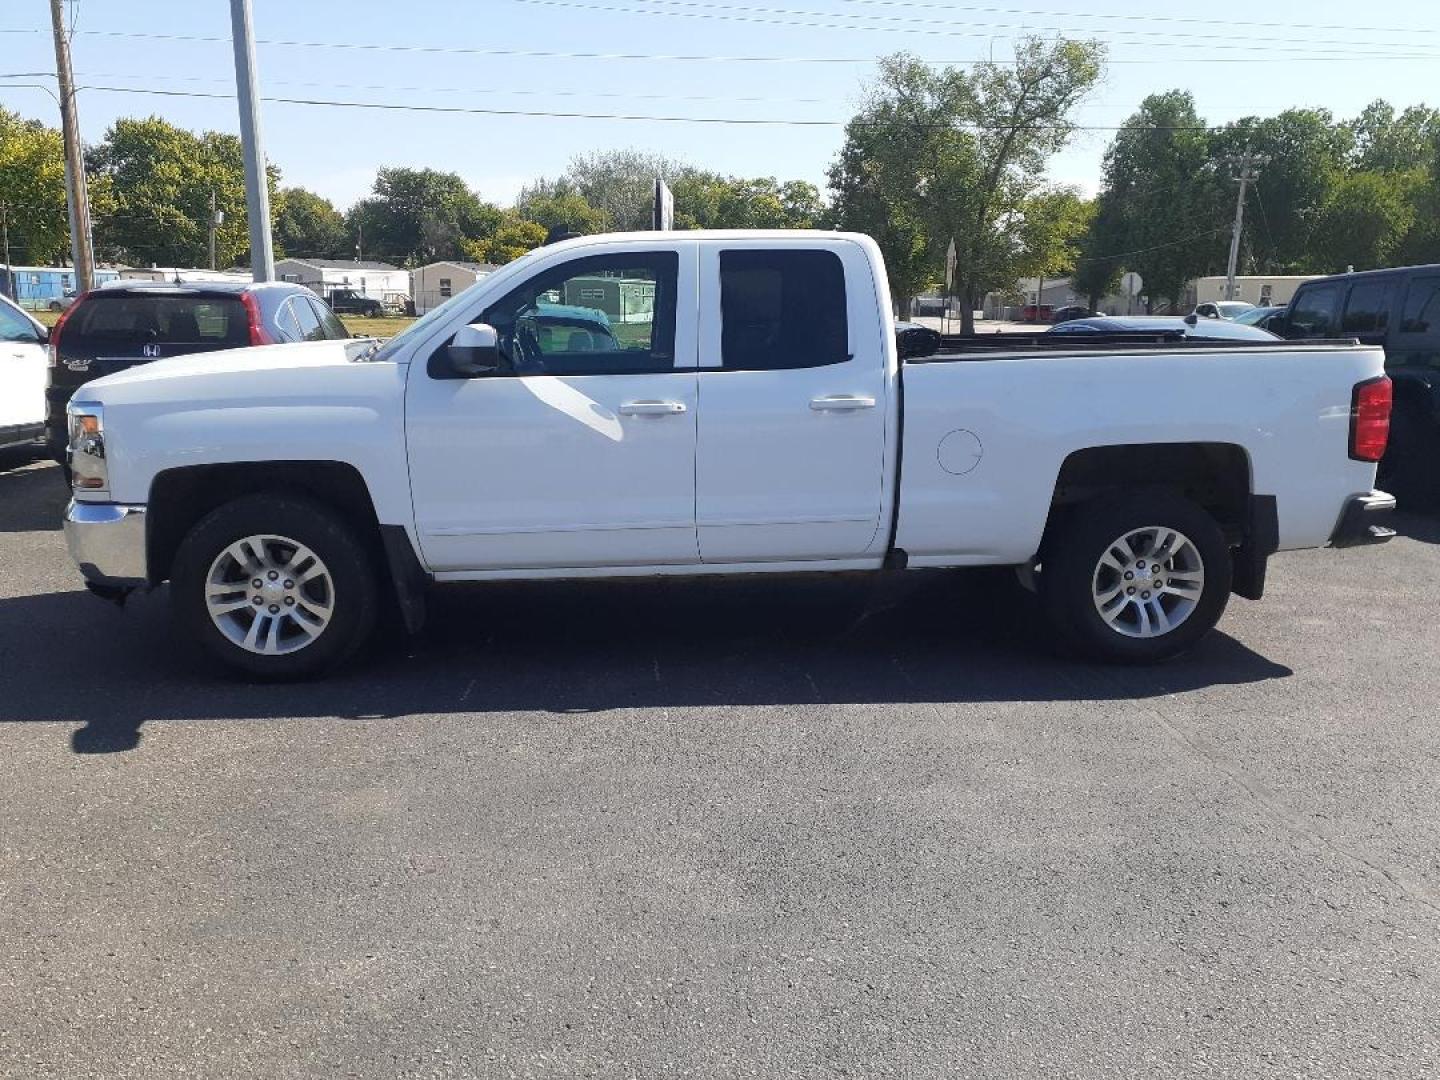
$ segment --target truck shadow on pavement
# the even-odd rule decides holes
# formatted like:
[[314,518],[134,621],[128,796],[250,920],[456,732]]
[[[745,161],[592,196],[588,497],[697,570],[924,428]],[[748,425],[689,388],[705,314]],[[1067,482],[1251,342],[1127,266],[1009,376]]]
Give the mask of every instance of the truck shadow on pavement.
[[499,584],[442,589],[433,596],[429,625],[417,639],[391,643],[325,681],[277,688],[227,680],[201,661],[170,627],[165,591],[134,597],[124,612],[77,591],[0,599],[0,662],[6,672],[0,722],[82,721],[71,737],[76,754],[134,750],[146,722],[335,717],[360,721],[414,715],[596,712],[625,709],[668,709],[718,710],[737,705],[821,708],[829,705],[1134,700],[1216,685],[1253,683],[1293,674],[1222,633],[1211,633],[1189,657],[1146,670],[1096,666],[1054,656],[1034,601],[1005,572],[972,571],[859,576]]

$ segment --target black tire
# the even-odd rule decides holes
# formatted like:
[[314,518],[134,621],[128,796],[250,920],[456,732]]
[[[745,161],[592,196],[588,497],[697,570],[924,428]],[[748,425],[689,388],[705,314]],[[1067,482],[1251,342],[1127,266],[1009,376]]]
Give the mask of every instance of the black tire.
[[[184,538],[176,555],[171,574],[172,607],[183,634],[202,645],[206,651],[234,673],[262,681],[294,681],[322,675],[349,659],[370,637],[375,625],[379,599],[375,562],[368,547],[344,519],[321,503],[286,494],[255,494],[226,503],[202,519]],[[250,651],[222,633],[206,606],[207,580],[215,560],[231,545],[256,534],[283,537],[304,545],[328,568],[333,593],[328,597],[333,610],[325,627],[308,642],[294,651],[268,655]]]
[[[1085,657],[1111,663],[1144,664],[1166,660],[1188,650],[1215,626],[1225,609],[1231,589],[1232,557],[1220,526],[1207,511],[1184,497],[1162,490],[1148,490],[1101,498],[1069,510],[1050,530],[1041,554],[1039,588],[1043,609],[1062,642]],[[1116,626],[1139,628],[1143,575],[1155,572],[1155,561],[1138,551],[1132,572],[1138,576],[1133,586],[1113,577],[1121,589],[1139,588],[1134,597],[1121,600],[1117,606],[1128,610],[1113,626],[1097,610],[1096,591],[1103,588],[1099,562],[1123,536],[1155,526],[1184,535],[1198,554],[1203,574],[1198,596],[1172,629],[1147,637],[1128,636]],[[1169,618],[1188,604],[1179,597],[1157,593],[1153,603],[1164,607]],[[1159,572],[1185,578],[1172,557]],[[1145,624],[1152,624],[1147,609]],[[1150,569],[1139,569],[1143,561]]]

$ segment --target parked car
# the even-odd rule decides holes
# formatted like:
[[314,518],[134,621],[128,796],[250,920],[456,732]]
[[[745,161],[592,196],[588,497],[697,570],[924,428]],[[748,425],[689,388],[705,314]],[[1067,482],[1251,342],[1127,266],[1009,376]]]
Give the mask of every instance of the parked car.
[[1395,386],[1394,429],[1380,473],[1402,501],[1418,506],[1440,505],[1440,263],[1332,276],[1303,283],[1279,320],[1277,332],[1290,339],[1333,338],[1354,339],[1384,348],[1387,370]]
[[1026,304],[1021,311],[1021,322],[1050,322],[1054,311],[1051,305]]
[[1231,321],[1237,324],[1255,326],[1265,329],[1271,329],[1270,321],[1285,312],[1286,306],[1267,305],[1255,307],[1236,316]]
[[937,330],[913,322],[896,322],[895,326],[898,354],[901,359],[916,358],[935,354],[941,348],[941,335]]
[[1216,301],[1200,303],[1196,306],[1192,314],[1200,318],[1231,320],[1253,309],[1256,306],[1244,301]]
[[63,462],[66,443],[66,405],[77,388],[89,380],[158,359],[263,344],[346,338],[351,335],[333,314],[307,287],[288,283],[213,283],[182,285],[148,282],[109,285],[84,293],[66,310],[49,334],[51,365],[47,396],[49,445],[52,455]]
[[[64,521],[71,552],[92,590],[111,597],[166,581],[183,634],[247,677],[279,679],[317,675],[353,654],[383,617],[418,629],[429,582],[1009,566],[1037,589],[1053,630],[1081,653],[1115,662],[1153,662],[1187,649],[1217,622],[1232,592],[1258,599],[1274,550],[1384,541],[1389,496],[1371,489],[1387,431],[1389,390],[1379,350],[1351,344],[1294,347],[1275,338],[1105,344],[1078,335],[1031,335],[1011,348],[1001,335],[979,335],[973,350],[899,362],[885,267],[876,243],[858,234],[794,231],[593,235],[539,248],[478,281],[386,342],[338,341],[222,352],[109,375],[80,389],[69,407],[73,497]],[[540,302],[599,275],[653,284],[653,306],[615,323],[615,340],[544,355],[532,324]]]
[[1051,327],[1047,334],[1100,334],[1104,335],[1145,334],[1176,334],[1189,339],[1248,341],[1277,341],[1277,335],[1259,328],[1221,319],[1208,319],[1191,316],[1101,316],[1073,320]]
[[7,298],[0,295],[0,449],[36,442],[44,435],[48,332],[44,326]]
[[332,310],[338,314],[349,314],[370,317],[377,317],[385,313],[384,305],[380,299],[367,296],[350,289],[335,289],[329,293],[327,299]]
[[1057,324],[1077,319],[1105,317],[1100,313],[1095,312],[1087,307],[1079,305],[1062,306],[1054,311],[1051,321]]

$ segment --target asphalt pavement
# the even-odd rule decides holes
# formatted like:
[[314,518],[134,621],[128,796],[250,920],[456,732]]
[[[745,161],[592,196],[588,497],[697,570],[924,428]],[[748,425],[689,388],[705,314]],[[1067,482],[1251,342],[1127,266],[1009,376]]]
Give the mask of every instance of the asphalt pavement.
[[1274,560],[1264,602],[1234,601],[1219,630],[1186,659],[1145,671],[1096,667],[1053,656],[1030,600],[999,573],[486,586],[443,593],[425,634],[325,683],[273,688],[217,679],[170,630],[163,590],[117,609],[82,592],[57,525],[65,494],[56,468],[5,454],[0,468],[0,1077],[136,1077],[1432,1077],[1440,1073],[1440,620],[1440,522],[1411,517],[1385,548],[1286,554]]

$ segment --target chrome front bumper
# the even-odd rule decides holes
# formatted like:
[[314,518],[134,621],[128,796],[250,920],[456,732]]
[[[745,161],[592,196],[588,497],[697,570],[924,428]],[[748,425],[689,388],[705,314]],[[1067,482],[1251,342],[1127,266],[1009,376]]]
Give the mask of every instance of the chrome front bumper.
[[64,530],[71,555],[89,584],[111,587],[126,588],[145,585],[147,581],[145,507],[107,503],[88,503],[71,500],[64,516]]

